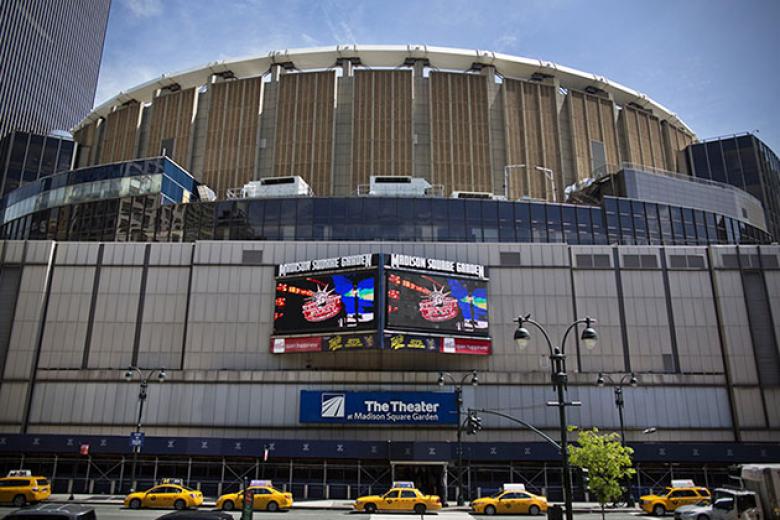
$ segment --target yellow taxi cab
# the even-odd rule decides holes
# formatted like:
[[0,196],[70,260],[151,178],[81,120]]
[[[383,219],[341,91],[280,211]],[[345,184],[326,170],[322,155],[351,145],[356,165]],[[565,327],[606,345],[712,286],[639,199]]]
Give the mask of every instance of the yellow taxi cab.
[[394,486],[388,491],[382,495],[374,495],[359,497],[355,502],[353,506],[357,511],[363,511],[370,514],[379,510],[388,511],[413,511],[417,514],[421,515],[428,511],[440,510],[442,506],[440,497],[435,495],[425,495],[415,488],[412,483],[394,483]]
[[[283,492],[275,489],[270,481],[252,481],[250,485],[247,489],[253,491],[253,509],[274,512],[280,510],[291,509],[293,504],[293,495],[288,492]],[[241,490],[237,492],[221,495],[216,502],[216,508],[228,511],[235,509],[241,509],[245,493]]]
[[37,476],[33,476],[29,470],[14,470],[9,472],[8,476],[0,479],[0,503],[8,504],[12,504],[17,507],[21,507],[29,503],[34,503],[46,500],[51,494],[51,487],[49,482],[45,477]]
[[203,503],[203,496],[200,491],[190,489],[179,484],[167,483],[155,486],[145,491],[131,493],[124,499],[124,506],[131,509],[150,508],[173,508],[179,510],[192,508],[196,508]]
[[533,494],[527,491],[523,484],[506,484],[502,491],[490,497],[484,497],[471,501],[471,507],[474,513],[483,513],[487,515],[502,514],[523,514],[538,515],[547,511],[548,505],[546,497]]
[[693,480],[672,480],[672,487],[667,487],[663,493],[646,495],[640,497],[639,504],[640,508],[647,513],[657,516],[662,516],[669,512],[674,511],[681,506],[692,505],[711,501],[711,494],[706,488],[694,485]]

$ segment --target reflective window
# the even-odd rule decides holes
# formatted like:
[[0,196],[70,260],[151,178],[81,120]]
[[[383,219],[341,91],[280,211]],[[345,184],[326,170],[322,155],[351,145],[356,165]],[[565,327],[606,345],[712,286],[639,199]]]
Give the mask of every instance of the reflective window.
[[24,164],[23,178],[23,182],[31,182],[37,180],[41,161],[43,153],[44,138],[43,136],[31,134],[29,138],[27,153]]
[[577,228],[577,220],[574,206],[564,206],[562,212],[562,220],[564,240],[568,245],[580,243],[577,236],[578,229]]
[[594,240],[594,244],[601,245],[605,245],[609,243],[604,221],[604,212],[599,208],[592,208],[590,209]]
[[647,245],[648,243],[644,203],[640,201],[631,201],[635,238],[635,243],[638,245]]
[[683,208],[682,212],[684,225],[685,239],[685,244],[690,245],[695,245],[697,242],[696,229],[693,214],[693,210],[689,208]]
[[499,238],[498,227],[498,207],[499,203],[496,201],[484,201],[482,204],[482,216],[483,236],[482,240],[485,242],[498,242]]
[[544,206],[546,206],[548,242],[555,243],[563,242],[563,235],[561,217],[561,206],[553,204],[549,204]]
[[685,237],[682,218],[682,212],[681,208],[677,207],[669,207],[671,214],[672,227],[673,235],[673,243],[679,245],[685,245]]
[[652,245],[661,245],[661,232],[658,219],[658,212],[657,205],[653,203],[645,203],[645,208],[648,242]]
[[594,243],[592,232],[591,213],[590,208],[584,207],[578,207],[576,213],[577,217],[578,239],[579,244],[589,245]]
[[498,203],[499,231],[499,240],[502,242],[515,242],[515,224],[513,208],[515,204],[511,202],[505,201]]
[[604,198],[604,205],[606,216],[608,239],[609,244],[616,244],[620,242],[620,233],[619,218],[617,204],[617,200],[613,198]]
[[530,203],[531,219],[531,225],[533,242],[538,242],[543,243],[547,242],[547,233],[546,218],[545,205],[538,203]]
[[726,174],[723,157],[721,149],[720,141],[713,141],[705,144],[709,163],[710,173],[710,179],[728,184],[729,180]]
[[532,241],[531,235],[530,218],[530,204],[524,202],[515,204],[515,228],[516,238],[518,242],[527,243]]
[[621,243],[624,245],[634,245],[633,216],[631,202],[630,200],[620,199],[618,201],[618,212],[621,234]]

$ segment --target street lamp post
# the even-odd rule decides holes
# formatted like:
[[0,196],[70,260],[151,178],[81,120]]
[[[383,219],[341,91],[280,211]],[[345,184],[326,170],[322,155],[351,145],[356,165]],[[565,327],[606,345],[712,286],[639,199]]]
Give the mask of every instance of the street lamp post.
[[[627,384],[635,388],[638,384],[638,380],[633,373],[625,374],[617,381],[613,380],[609,374],[599,373],[596,386],[603,387],[608,383],[614,388],[615,404],[619,413],[619,423],[621,439],[621,445],[625,447],[624,417],[623,412],[624,407],[623,388]],[[629,489],[627,492],[626,502],[629,507],[633,507],[634,504],[632,495]]]
[[[138,398],[139,402],[135,432],[140,433],[142,429],[142,422],[144,405],[147,398],[147,391],[149,380],[153,378],[157,373],[157,379],[160,383],[164,382],[167,377],[167,373],[164,368],[151,370],[145,375],[139,367],[131,366],[125,372],[124,377],[126,381],[132,381],[135,375],[139,375],[140,385]],[[136,469],[138,454],[140,451],[140,444],[133,446],[133,458],[131,480],[132,491],[134,491],[136,474]]]
[[[471,373],[464,374],[459,383],[450,373],[439,372],[438,385],[445,386],[445,379],[449,379],[455,388],[457,411],[457,441],[458,463],[458,488],[457,505],[462,506],[465,502],[465,490],[463,478],[462,437],[462,412],[463,400],[462,389],[466,380],[470,375],[471,379],[470,385],[474,386],[478,386],[478,375],[475,369]],[[446,489],[445,491],[445,499],[446,497]]]
[[571,402],[565,402],[565,392],[567,388],[568,377],[566,369],[566,358],[565,354],[566,340],[571,330],[575,329],[580,324],[586,324],[581,336],[581,341],[588,350],[594,349],[599,336],[591,325],[595,324],[595,319],[588,317],[576,320],[567,327],[559,346],[554,346],[548,333],[543,326],[531,318],[530,314],[517,317],[518,327],[514,334],[514,339],[519,349],[523,350],[528,346],[531,336],[524,324],[530,324],[537,328],[542,334],[547,344],[550,353],[551,367],[551,381],[557,392],[558,402],[548,402],[548,406],[556,406],[559,410],[561,444],[561,458],[563,469],[563,486],[566,515],[567,520],[573,520],[571,479],[567,447],[567,430],[566,407],[571,406],[578,406],[582,403],[575,401]]
[[505,199],[509,200],[509,170],[512,168],[526,168],[526,164],[514,164],[510,165],[504,165],[504,195]]

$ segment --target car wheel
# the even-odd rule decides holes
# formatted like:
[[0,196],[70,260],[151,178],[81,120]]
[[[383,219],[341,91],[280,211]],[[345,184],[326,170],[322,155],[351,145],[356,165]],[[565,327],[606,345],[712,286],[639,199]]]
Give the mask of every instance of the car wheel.
[[277,502],[273,501],[270,501],[267,505],[266,509],[270,512],[275,512],[279,510],[279,506]]
[[234,509],[235,505],[233,501],[231,500],[227,500],[223,502],[222,506],[222,510],[226,511],[230,511]]
[[22,494],[20,494],[15,496],[12,502],[15,507],[22,507],[27,503],[26,496]]
[[709,520],[709,517],[705,514],[699,514],[697,518],[697,520]]
[[136,498],[135,498],[130,501],[129,506],[130,509],[140,509],[141,505],[141,500]]
[[182,510],[186,509],[186,505],[185,501],[181,499],[177,499],[174,503],[174,508],[177,510]]
[[377,510],[377,506],[373,503],[367,503],[364,507],[364,511],[367,513],[372,514],[376,512]]
[[414,512],[419,515],[424,515],[426,511],[426,506],[423,504],[416,504],[414,507]]
[[653,508],[653,514],[656,516],[664,516],[666,512],[666,508],[661,504],[656,504]]
[[495,515],[496,511],[495,507],[493,505],[489,505],[485,507],[484,512],[485,514],[490,516]]
[[535,505],[531,505],[528,510],[530,515],[535,516],[539,515],[540,513],[540,509],[539,507]]

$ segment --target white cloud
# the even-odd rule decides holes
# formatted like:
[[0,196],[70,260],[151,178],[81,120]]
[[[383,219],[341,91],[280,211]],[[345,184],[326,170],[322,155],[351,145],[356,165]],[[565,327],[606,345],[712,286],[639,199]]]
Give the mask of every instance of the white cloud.
[[126,6],[134,16],[145,18],[155,16],[162,12],[162,0],[123,0]]

